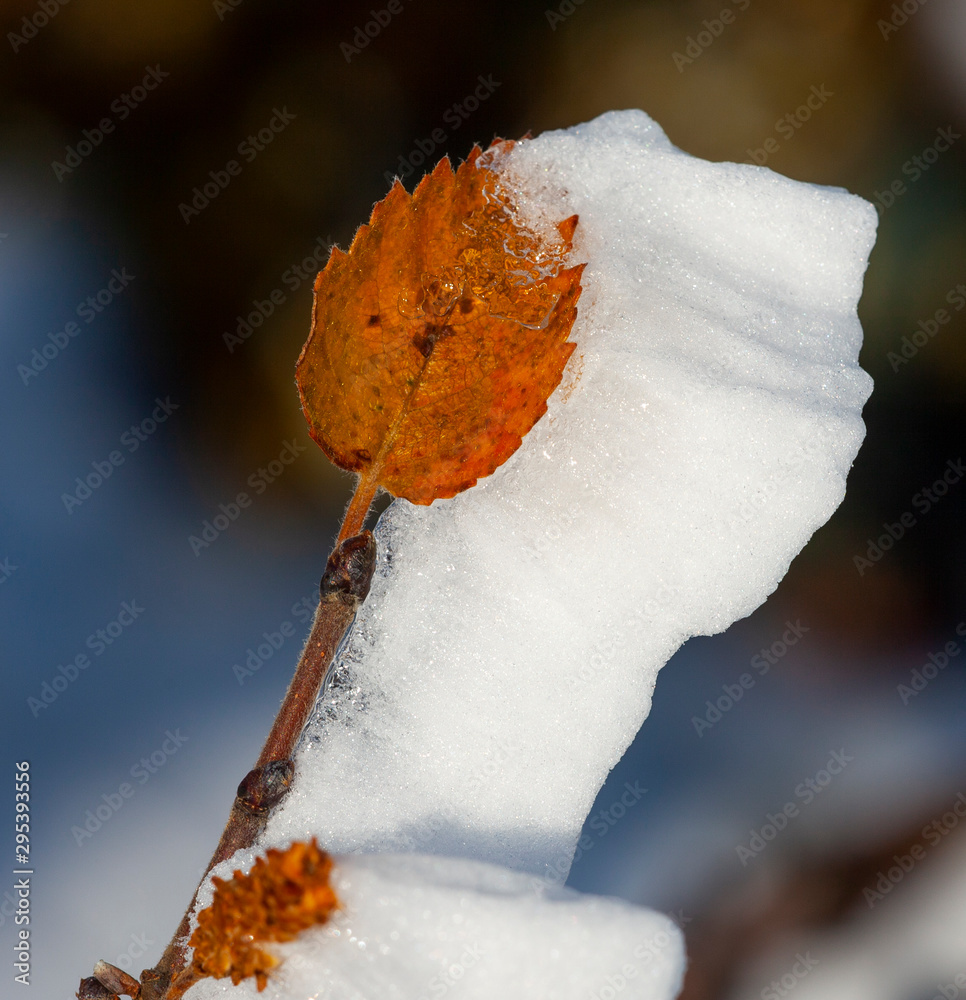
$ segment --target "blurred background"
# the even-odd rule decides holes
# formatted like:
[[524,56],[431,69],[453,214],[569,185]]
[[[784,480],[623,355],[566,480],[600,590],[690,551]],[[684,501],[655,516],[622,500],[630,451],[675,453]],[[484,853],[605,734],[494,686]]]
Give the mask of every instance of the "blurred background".
[[[569,884],[674,912],[689,940],[688,999],[786,996],[924,1000],[966,992],[966,539],[962,466],[966,410],[966,6],[956,0],[698,0],[680,3],[609,0],[265,4],[262,0],[5,0],[0,15],[0,591],[3,735],[11,817],[15,761],[29,760],[32,783],[32,983],[44,998],[68,998],[99,957],[137,973],[157,960],[220,833],[237,782],[255,757],[287,683],[350,484],[308,439],[293,383],[294,363],[308,330],[312,280],[335,242],[344,247],[398,172],[409,186],[443,154],[462,160],[475,142],[574,125],[611,109],[643,107],[685,151],[713,160],[756,162],[803,181],[842,186],[876,203],[881,222],[860,308],[866,336],[861,360],[877,384],[865,412],[868,432],[841,509],[812,540],[768,603],[720,637],[691,640],[660,675],[651,717],[601,793]],[[14,936],[11,875],[0,888],[0,935],[8,959]],[[255,500],[221,531],[206,527],[244,489]],[[626,780],[648,788],[634,809],[615,810]],[[746,673],[754,680],[737,702],[728,694]],[[298,636],[270,645],[287,621]],[[12,853],[12,822],[0,841]]]

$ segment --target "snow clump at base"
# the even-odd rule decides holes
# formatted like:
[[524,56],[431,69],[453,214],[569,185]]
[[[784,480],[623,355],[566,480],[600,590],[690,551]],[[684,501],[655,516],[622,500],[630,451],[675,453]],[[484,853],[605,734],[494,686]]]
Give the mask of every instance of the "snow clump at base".
[[219,997],[295,1000],[311,997],[328,1000],[423,1000],[444,995],[461,1000],[535,1000],[583,1000],[620,995],[643,1000],[671,1000],[680,989],[684,958],[681,934],[669,918],[616,899],[585,895],[540,882],[532,877],[480,862],[414,855],[357,855],[336,857],[332,883],[344,907],[327,925],[302,934],[296,942],[272,948],[282,962],[270,975],[267,990],[259,994],[253,977],[233,988],[228,980],[203,979],[186,994],[186,1000],[214,1000]]
[[[565,881],[584,819],[606,777],[648,715],[658,670],[687,637],[721,631],[756,608],[778,584],[795,554],[838,505],[864,430],[860,415],[872,382],[856,363],[862,334],[855,310],[877,220],[872,206],[845,191],[793,182],[761,167],[698,160],[675,148],[648,115],[627,110],[517,144],[502,165],[524,220],[537,230],[579,213],[573,260],[588,262],[572,338],[578,346],[545,415],[506,464],[471,490],[425,508],[396,500],[379,522],[377,575],[298,754],[292,791],[270,822],[259,848],[315,837],[331,852],[434,855],[463,860],[337,858],[350,933],[317,932],[333,948],[313,951],[306,978],[274,997],[335,996],[421,997],[432,975],[471,941],[455,932],[458,915],[477,928],[486,957],[476,973],[492,995],[587,999],[621,969],[588,959],[598,987],[589,989],[568,958],[640,942],[661,919],[617,902],[554,896],[521,899],[521,878],[545,888]],[[676,993],[682,971],[680,949],[665,950],[662,970],[628,981],[622,996],[666,1000]],[[398,913],[409,914],[399,932],[415,949],[404,956],[387,929]],[[619,808],[646,809],[645,790],[628,786]],[[193,988],[188,1000],[201,1000],[233,988],[209,981]],[[453,997],[476,996],[469,974],[446,991]],[[370,989],[379,954],[391,970]],[[328,970],[338,969],[345,986],[331,991]],[[528,875],[494,872],[480,861]],[[226,877],[241,857],[215,871]]]

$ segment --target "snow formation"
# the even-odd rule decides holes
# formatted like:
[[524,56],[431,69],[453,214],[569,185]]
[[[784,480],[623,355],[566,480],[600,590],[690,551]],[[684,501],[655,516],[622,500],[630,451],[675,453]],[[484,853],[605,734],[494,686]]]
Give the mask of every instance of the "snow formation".
[[590,896],[551,886],[524,874],[475,861],[415,855],[358,855],[339,858],[332,883],[346,908],[333,921],[274,951],[284,960],[260,995],[252,978],[235,987],[226,981],[204,980],[187,993],[187,1000],[246,997],[267,1000],[425,1000],[446,995],[464,1000],[543,1000],[569,998],[604,1000],[614,989],[633,997],[671,999],[678,990],[685,957],[679,931],[669,918],[616,899]]
[[[673,998],[683,969],[679,941],[662,919],[613,901],[558,895],[547,888],[564,882],[582,825],[603,782],[649,712],[657,671],[691,635],[717,633],[758,606],[776,586],[796,553],[839,504],[864,428],[859,415],[872,383],[856,363],[862,334],[855,310],[875,228],[874,208],[846,191],[793,182],[761,167],[698,160],[673,147],[657,124],[640,111],[623,111],[516,145],[504,167],[525,221],[537,229],[579,213],[574,259],[588,261],[573,337],[578,347],[546,414],[503,468],[460,496],[421,508],[396,500],[379,522],[377,575],[300,751],[294,788],[269,825],[262,847],[314,836],[333,853],[412,853],[468,860],[344,858],[346,909],[306,967],[277,997],[414,997],[433,995],[426,983],[476,935],[487,944],[479,970],[446,988],[452,996],[586,997],[600,994],[634,946],[661,928],[674,939],[644,976],[627,978],[624,997]],[[233,989],[208,981],[187,994],[198,1000]],[[647,809],[639,789],[628,789],[623,807]]]

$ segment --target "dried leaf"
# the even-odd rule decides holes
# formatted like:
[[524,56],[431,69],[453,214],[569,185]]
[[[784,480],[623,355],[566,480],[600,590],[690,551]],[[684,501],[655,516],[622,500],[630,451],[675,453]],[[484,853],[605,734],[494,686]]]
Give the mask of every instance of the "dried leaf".
[[[316,282],[312,329],[297,364],[297,381],[310,433],[336,465],[360,473],[359,490],[366,509],[378,485],[419,505],[458,494],[505,462],[543,412],[575,345],[566,341],[574,321],[583,265],[563,267],[577,223],[576,215],[558,224],[559,239],[545,239],[519,224],[510,194],[499,181],[498,161],[514,144],[500,140],[483,154],[477,146],[455,173],[446,158],[409,195],[398,180],[356,235],[347,254],[335,248]],[[342,537],[359,528],[349,524]]]
[[325,923],[340,904],[329,882],[333,861],[313,840],[309,843],[294,842],[286,851],[270,849],[265,858],[258,858],[247,876],[236,870],[231,881],[214,877],[215,892],[212,904],[199,913],[199,923],[189,942],[194,951],[192,971],[194,979],[206,977],[222,978],[229,975],[236,986],[244,978],[255,976],[259,992],[267,984],[267,974],[279,961],[261,946],[266,943],[291,941],[306,928]]

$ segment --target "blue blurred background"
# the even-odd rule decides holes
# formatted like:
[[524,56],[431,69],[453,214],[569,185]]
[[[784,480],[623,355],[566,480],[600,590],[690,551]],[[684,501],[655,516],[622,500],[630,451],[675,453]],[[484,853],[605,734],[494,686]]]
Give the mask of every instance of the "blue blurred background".
[[[763,0],[434,3],[304,3],[83,0],[7,0],[0,49],[0,601],[4,744],[11,818],[0,843],[12,853],[14,762],[31,762],[33,983],[42,997],[69,997],[99,957],[136,972],[156,961],[217,838],[239,779],[253,762],[289,678],[312,597],[351,485],[308,439],[293,383],[294,363],[308,328],[312,278],[334,242],[345,246],[397,172],[410,185],[444,153],[461,160],[475,142],[572,125],[612,108],[643,107],[685,151],[710,159],[759,162],[800,180],[843,186],[877,203],[881,224],[860,309],[867,336],[861,359],[877,384],[865,414],[869,435],[850,478],[848,498],[762,609],[720,637],[692,640],[660,675],[651,718],[599,797],[570,884],[676,912],[689,938],[688,999],[764,995],[773,979],[787,992],[925,1000],[966,968],[966,949],[923,929],[966,869],[956,796],[966,791],[964,529],[964,486],[955,470],[964,456],[966,286],[966,11],[961,3]],[[878,902],[864,892],[918,843],[926,855]],[[789,800],[801,808],[753,857],[739,853]],[[243,490],[254,499],[218,536],[201,532]],[[868,546],[907,512],[916,522],[877,559]],[[799,978],[794,954],[818,940],[823,964]],[[6,886],[0,885],[0,934],[7,955],[14,935]],[[626,781],[648,788],[633,808],[614,810]],[[870,939],[906,942],[870,960]],[[834,752],[852,759],[823,785]],[[264,646],[289,621],[297,637]],[[755,682],[724,709],[744,673]],[[260,669],[238,681],[251,651]],[[861,952],[864,978],[847,975]]]

